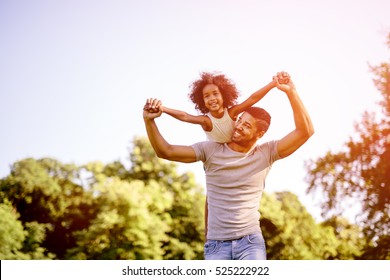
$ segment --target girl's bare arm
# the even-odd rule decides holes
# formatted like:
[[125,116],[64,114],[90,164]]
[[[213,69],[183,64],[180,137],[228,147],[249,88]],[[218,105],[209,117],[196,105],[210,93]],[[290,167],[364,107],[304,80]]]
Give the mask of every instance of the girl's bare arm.
[[186,113],[186,112],[162,106],[162,111],[167,114],[181,121],[190,123],[195,124],[201,125],[202,127],[205,131],[209,131],[211,127],[211,123],[210,119],[206,116],[202,115],[193,115]]

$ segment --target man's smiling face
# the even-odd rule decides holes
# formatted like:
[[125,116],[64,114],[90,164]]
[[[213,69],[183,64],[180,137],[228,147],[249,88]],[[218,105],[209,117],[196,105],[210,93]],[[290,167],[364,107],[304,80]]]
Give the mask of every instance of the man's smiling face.
[[232,137],[232,142],[234,142],[243,146],[248,145],[252,146],[262,135],[262,133],[258,131],[256,124],[257,120],[253,116],[248,113],[243,113],[239,118],[235,124]]

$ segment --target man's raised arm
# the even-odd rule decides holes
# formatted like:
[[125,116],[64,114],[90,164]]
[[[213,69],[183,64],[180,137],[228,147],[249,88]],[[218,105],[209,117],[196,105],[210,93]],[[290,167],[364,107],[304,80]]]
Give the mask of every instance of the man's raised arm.
[[158,157],[173,161],[183,162],[188,163],[196,161],[196,157],[195,152],[191,146],[184,146],[172,145],[167,142],[164,138],[159,131],[154,119],[161,116],[162,112],[161,101],[153,98],[147,99],[147,100],[143,110],[143,116],[146,129],[149,140]]
[[[294,117],[295,129],[290,133],[278,141],[278,145],[277,147],[279,156],[284,157],[288,156],[294,152],[308,140],[314,133],[314,129],[309,115],[298,94],[293,83],[290,78],[288,84],[279,84],[278,77],[274,77],[274,81],[276,82],[278,88],[286,93],[291,105],[293,111]],[[284,73],[278,73],[278,76],[282,75]]]

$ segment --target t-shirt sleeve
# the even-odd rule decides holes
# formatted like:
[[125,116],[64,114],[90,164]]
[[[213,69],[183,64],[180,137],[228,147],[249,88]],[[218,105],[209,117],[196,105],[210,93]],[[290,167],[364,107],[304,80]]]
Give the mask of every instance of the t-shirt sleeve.
[[278,141],[274,140],[275,141],[270,141],[265,143],[260,146],[261,149],[265,154],[269,162],[270,167],[273,163],[281,158],[278,153],[277,149],[277,145]]
[[218,146],[222,145],[224,145],[219,143],[210,141],[202,141],[204,142],[199,142],[192,145],[193,150],[194,149],[196,156],[196,160],[199,161],[206,162],[214,152]]
[[193,150],[194,149],[196,156],[196,161],[200,161],[205,162],[206,160],[206,155],[204,147],[204,143],[206,142],[199,142],[192,145]]
[[275,161],[281,159],[280,155],[278,153],[277,149],[278,141],[275,140],[270,142],[271,148],[271,159],[273,163]]

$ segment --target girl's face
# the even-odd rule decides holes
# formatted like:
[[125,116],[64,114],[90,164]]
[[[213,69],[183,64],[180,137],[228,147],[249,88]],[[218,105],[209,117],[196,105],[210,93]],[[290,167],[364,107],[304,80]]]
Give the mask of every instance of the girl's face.
[[223,97],[217,86],[213,84],[209,84],[204,87],[202,92],[203,94],[203,99],[206,107],[211,113],[213,112],[217,113],[222,111],[224,110],[223,105]]

